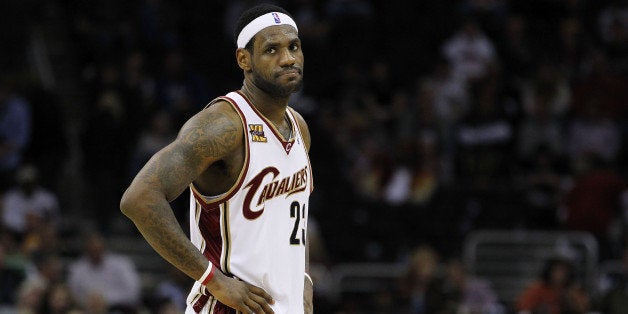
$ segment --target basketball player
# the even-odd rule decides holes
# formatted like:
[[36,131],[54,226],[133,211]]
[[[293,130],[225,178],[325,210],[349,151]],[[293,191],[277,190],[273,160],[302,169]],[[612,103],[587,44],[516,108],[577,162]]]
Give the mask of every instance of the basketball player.
[[[312,173],[308,157],[310,137],[306,123],[301,116],[288,106],[289,96],[301,87],[304,61],[296,23],[284,9],[270,5],[259,5],[244,12],[238,22],[236,33],[236,60],[245,75],[241,89],[214,100],[203,110],[188,120],[179,132],[177,139],[152,157],[138,174],[121,199],[121,211],[132,220],[145,238],[160,255],[196,281],[188,297],[187,313],[312,313],[312,283],[308,273],[306,236],[308,200],[312,187]],[[179,226],[168,203],[190,187],[190,241]]]

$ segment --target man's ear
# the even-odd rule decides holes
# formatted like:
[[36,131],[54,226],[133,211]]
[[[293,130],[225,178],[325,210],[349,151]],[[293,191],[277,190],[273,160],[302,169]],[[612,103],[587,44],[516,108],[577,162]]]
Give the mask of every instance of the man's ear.
[[245,71],[246,72],[250,72],[251,70],[251,57],[252,57],[250,53],[247,49],[243,48],[238,48],[236,51],[236,59],[239,67]]

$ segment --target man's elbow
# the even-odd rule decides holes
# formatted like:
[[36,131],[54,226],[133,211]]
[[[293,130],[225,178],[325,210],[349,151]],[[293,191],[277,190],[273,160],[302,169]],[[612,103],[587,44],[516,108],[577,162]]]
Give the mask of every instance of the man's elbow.
[[138,207],[137,205],[138,203],[138,198],[135,193],[131,192],[128,188],[123,195],[120,201],[120,211],[126,216],[130,218],[132,218],[135,212],[136,214]]

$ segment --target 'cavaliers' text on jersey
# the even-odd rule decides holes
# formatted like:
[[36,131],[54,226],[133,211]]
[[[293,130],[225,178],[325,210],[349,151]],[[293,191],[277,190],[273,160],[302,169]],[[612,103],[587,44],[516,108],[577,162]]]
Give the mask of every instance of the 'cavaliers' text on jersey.
[[[193,243],[212,263],[226,274],[262,288],[270,294],[276,302],[271,306],[276,313],[303,313],[303,297],[308,201],[312,187],[312,173],[306,147],[292,109],[288,107],[286,114],[292,126],[292,137],[286,140],[264,116],[240,93],[232,92],[213,101],[222,100],[229,102],[241,117],[245,133],[245,161],[237,182],[230,190],[220,196],[203,196],[191,184],[190,211],[190,236]],[[189,295],[187,313],[235,313],[235,311],[218,302],[201,284],[196,281]]]

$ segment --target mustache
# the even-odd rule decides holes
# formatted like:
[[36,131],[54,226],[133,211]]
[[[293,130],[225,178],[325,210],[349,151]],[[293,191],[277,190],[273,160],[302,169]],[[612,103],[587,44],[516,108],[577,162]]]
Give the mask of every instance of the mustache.
[[302,75],[302,68],[297,66],[289,66],[291,67],[287,67],[283,68],[274,75],[279,76],[280,76],[287,73],[296,71],[298,74]]

